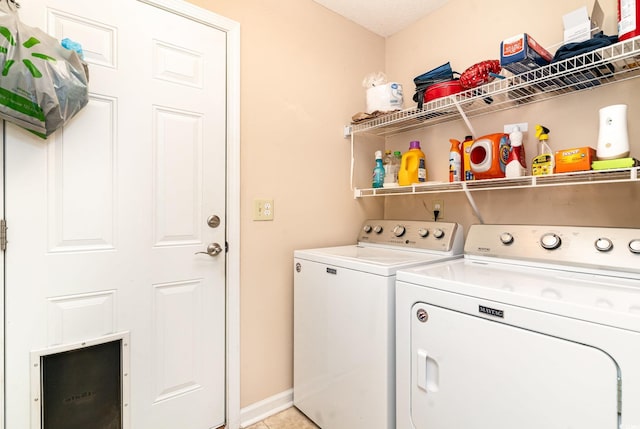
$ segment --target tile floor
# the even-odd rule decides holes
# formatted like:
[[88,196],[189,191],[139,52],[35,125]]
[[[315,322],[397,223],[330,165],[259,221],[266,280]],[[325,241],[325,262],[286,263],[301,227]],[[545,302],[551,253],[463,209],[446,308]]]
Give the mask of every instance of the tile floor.
[[294,407],[285,410],[248,427],[245,429],[320,429],[315,424],[308,419],[299,411]]

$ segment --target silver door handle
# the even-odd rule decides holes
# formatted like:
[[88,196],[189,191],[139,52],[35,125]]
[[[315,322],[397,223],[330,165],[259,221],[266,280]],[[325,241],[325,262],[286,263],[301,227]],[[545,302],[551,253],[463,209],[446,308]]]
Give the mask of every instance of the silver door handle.
[[223,250],[221,246],[217,243],[212,243],[207,246],[206,252],[197,252],[194,254],[207,254],[210,256],[214,257],[221,253]]

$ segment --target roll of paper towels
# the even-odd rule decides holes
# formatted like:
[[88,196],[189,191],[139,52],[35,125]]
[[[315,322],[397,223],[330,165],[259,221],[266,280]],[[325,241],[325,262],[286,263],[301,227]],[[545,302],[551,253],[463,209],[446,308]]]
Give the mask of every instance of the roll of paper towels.
[[375,111],[379,111],[384,112],[396,110],[402,110],[403,104],[403,96],[402,85],[396,82],[391,82],[383,85],[375,86],[367,89],[366,95],[367,113],[372,113]]

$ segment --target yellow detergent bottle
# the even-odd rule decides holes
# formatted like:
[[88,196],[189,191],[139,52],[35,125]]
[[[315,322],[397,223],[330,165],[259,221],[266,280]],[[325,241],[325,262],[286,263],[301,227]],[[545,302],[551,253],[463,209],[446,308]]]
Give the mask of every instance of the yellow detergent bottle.
[[405,186],[413,184],[426,182],[428,178],[426,167],[426,162],[425,155],[421,150],[419,141],[411,141],[409,151],[403,154],[399,171],[398,172],[398,184],[401,186]]

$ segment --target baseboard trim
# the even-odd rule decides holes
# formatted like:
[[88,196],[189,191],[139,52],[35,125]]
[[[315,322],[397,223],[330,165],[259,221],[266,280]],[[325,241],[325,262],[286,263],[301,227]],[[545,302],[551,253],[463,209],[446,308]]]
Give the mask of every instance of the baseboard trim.
[[291,407],[293,404],[293,389],[289,389],[243,408],[240,411],[240,424],[241,428],[245,428],[279,412]]

